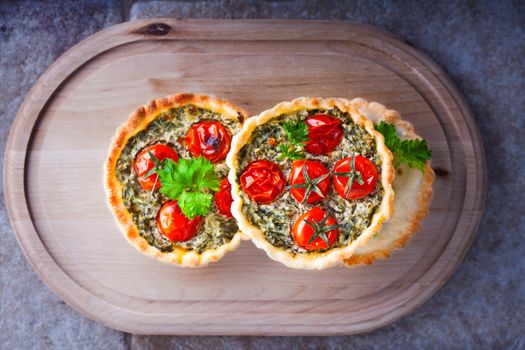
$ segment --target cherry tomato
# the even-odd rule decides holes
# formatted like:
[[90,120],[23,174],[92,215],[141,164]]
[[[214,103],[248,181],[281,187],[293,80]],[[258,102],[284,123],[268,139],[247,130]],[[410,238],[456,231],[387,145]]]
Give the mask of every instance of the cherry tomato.
[[[329,215],[322,209],[318,207],[314,207],[314,208],[306,212],[297,219],[292,228],[292,232],[295,242],[301,247],[307,250],[320,250],[330,248],[335,242],[339,236],[339,232],[337,228],[337,222],[333,216]],[[326,237],[326,240],[331,244],[328,244],[322,237],[323,233]],[[315,237],[312,242],[313,235]]]
[[[320,161],[312,160],[297,160],[292,163],[292,167],[289,182],[291,186],[291,194],[299,203],[315,203],[323,199],[329,190],[330,184],[329,171]],[[305,180],[305,172],[307,176]]]
[[160,179],[157,179],[157,174],[155,173],[145,178],[142,177],[154,167],[154,163],[149,154],[148,150],[160,161],[161,161],[167,158],[171,159],[176,162],[178,161],[178,155],[175,150],[164,144],[159,144],[150,146],[140,152],[136,157],[133,165],[138,177],[139,183],[144,190],[152,190],[155,183],[155,188],[160,188],[161,184]]
[[[350,199],[357,199],[366,196],[374,190],[378,177],[378,172],[374,164],[366,158],[359,155],[355,155],[355,169],[351,167],[352,157],[345,158],[337,162],[334,167],[334,184],[337,191],[343,198]],[[354,176],[351,188],[347,188],[349,177],[353,173]],[[359,184],[359,174],[363,184]],[[339,173],[344,173],[344,176],[336,175]]]
[[161,233],[171,241],[182,242],[189,240],[195,236],[203,220],[202,216],[196,216],[192,219],[187,218],[182,212],[176,201],[169,201],[162,206],[157,215],[157,225]]
[[341,122],[339,119],[326,114],[317,114],[307,118],[305,121],[308,128],[308,135],[309,139],[304,148],[307,151],[315,155],[323,155],[332,152],[340,143],[343,137],[343,130],[341,126]]
[[220,122],[212,121],[204,121],[193,124],[189,129],[185,137],[185,141],[189,151],[194,157],[203,156],[213,163],[223,160],[226,156],[230,148],[231,136],[227,130]]
[[233,201],[231,193],[231,185],[226,177],[222,181],[220,185],[219,191],[215,193],[214,197],[219,213],[229,218],[233,217],[231,213],[231,205]]
[[246,169],[240,177],[241,187],[251,199],[260,204],[266,204],[271,202],[284,190],[286,183],[284,176],[276,163],[265,160],[256,160],[248,165]]

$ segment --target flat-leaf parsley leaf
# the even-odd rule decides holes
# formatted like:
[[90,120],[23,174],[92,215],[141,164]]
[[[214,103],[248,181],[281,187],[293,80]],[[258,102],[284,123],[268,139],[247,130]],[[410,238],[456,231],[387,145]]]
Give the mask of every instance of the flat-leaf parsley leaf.
[[380,132],[384,137],[386,146],[391,150],[394,155],[394,160],[396,167],[400,163],[406,163],[409,167],[418,169],[423,172],[425,164],[431,157],[431,152],[428,148],[427,141],[422,139],[402,140],[397,136],[395,126],[382,121],[379,124],[375,125],[376,130]]
[[308,129],[307,124],[303,121],[298,121],[296,122],[292,121],[288,121],[281,124],[287,136],[288,140],[291,144],[298,145],[302,145],[309,140],[308,135]]
[[192,218],[195,216],[202,216],[207,215],[210,210],[213,198],[212,194],[208,193],[194,192],[182,192],[178,198],[178,203],[181,210],[188,218]]
[[161,185],[160,192],[171,199],[176,200],[183,213],[190,219],[198,215],[200,216],[205,215],[209,212],[213,198],[211,191],[218,191],[220,182],[210,161],[201,156],[201,157],[189,159],[179,159],[177,163],[168,158],[164,160],[158,168],[157,173],[160,177]]
[[277,158],[278,160],[286,158],[288,158],[292,160],[297,160],[306,158],[306,157],[301,147],[289,144],[280,144],[279,147],[281,153]]
[[307,124],[303,121],[288,121],[281,124],[286,134],[289,143],[278,145],[281,153],[277,159],[281,159],[288,158],[292,160],[304,159],[306,157],[303,148],[306,142],[309,141]]

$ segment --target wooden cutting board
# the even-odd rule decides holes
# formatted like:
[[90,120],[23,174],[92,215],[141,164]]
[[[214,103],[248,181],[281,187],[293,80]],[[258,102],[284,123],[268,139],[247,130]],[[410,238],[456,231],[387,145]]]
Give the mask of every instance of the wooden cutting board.
[[[160,19],[125,23],[94,34],[68,51],[45,72],[27,96],[16,117],[8,141],[5,166],[5,194],[9,216],[24,254],[42,279],[70,305],[92,319],[119,330],[136,333],[179,334],[325,335],[358,333],[379,327],[410,313],[438,290],[456,269],[474,237],[481,216],[485,187],[484,155],[477,127],[465,100],[444,72],[429,58],[396,37],[369,26],[340,22],[310,21],[181,21]],[[418,235],[401,251],[396,251],[390,259],[368,266],[311,271],[291,270],[269,259],[248,240],[218,263],[201,269],[185,269],[163,264],[142,255],[125,241],[106,206],[101,172],[111,137],[117,128],[136,107],[152,99],[178,92],[201,92],[224,97],[254,114],[297,96],[360,97],[383,104],[400,112],[429,142],[437,175],[430,212]]]

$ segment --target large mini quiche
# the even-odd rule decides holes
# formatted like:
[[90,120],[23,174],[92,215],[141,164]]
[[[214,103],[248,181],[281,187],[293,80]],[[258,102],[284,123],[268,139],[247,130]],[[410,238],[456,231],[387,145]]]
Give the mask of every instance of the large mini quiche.
[[382,223],[389,218],[394,200],[392,154],[386,146],[382,134],[376,131],[372,122],[362,115],[348,100],[331,98],[327,99],[302,97],[292,101],[280,103],[273,108],[247,120],[242,129],[232,140],[232,146],[227,158],[233,201],[231,210],[241,230],[249,236],[257,247],[262,249],[273,259],[293,268],[320,269],[343,264],[345,259],[350,258],[358,246],[365,244],[381,227]]
[[[361,264],[371,264],[378,259],[384,259],[389,257],[393,250],[403,248],[407,243],[411,236],[417,232],[423,220],[427,215],[430,201],[432,197],[432,186],[435,175],[428,160],[422,169],[412,168],[402,163],[397,166],[393,186],[395,193],[392,216],[382,227],[378,233],[365,244],[357,248],[352,256],[345,261],[348,266],[353,266]],[[361,98],[351,100],[351,105],[357,109],[374,123],[378,124],[383,121],[395,126],[397,136],[402,140],[421,140],[411,123],[401,119],[399,113],[375,102],[368,102]]]
[[144,254],[178,266],[199,267],[220,259],[225,253],[234,249],[239,245],[242,236],[230,211],[231,197],[227,175],[229,170],[225,162],[232,136],[240,130],[247,114],[226,100],[206,95],[178,94],[155,100],[137,109],[117,131],[112,141],[104,170],[104,180],[108,203],[117,223],[129,242]]

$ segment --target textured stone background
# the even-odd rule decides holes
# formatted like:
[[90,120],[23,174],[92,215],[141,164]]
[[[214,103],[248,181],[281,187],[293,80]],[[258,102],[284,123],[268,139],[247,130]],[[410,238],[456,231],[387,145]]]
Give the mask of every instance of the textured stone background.
[[143,349],[171,347],[180,348],[263,348],[282,349],[305,348],[438,348],[500,348],[525,349],[525,207],[523,203],[525,188],[525,156],[523,150],[525,92],[525,3],[504,1],[466,2],[443,4],[438,1],[411,3],[399,1],[386,1],[381,3],[328,1],[321,4],[305,1],[219,1],[135,2],[131,0],[113,1],[88,1],[0,2],[0,154],[4,152],[8,130],[22,99],[38,77],[60,54],[79,41],[100,29],[128,20],[157,17],[194,18],[299,18],[348,20],[371,24],[395,33],[426,52],[448,72],[470,102],[482,134],[486,149],[488,173],[488,187],[486,208],[478,234],[465,260],[450,280],[434,297],[412,314],[382,329],[363,335],[344,337],[177,337],[137,336],[114,331],[87,319],[67,306],[40,281],[22,255],[8,221],[2,189],[0,199],[0,349],[30,348]]

